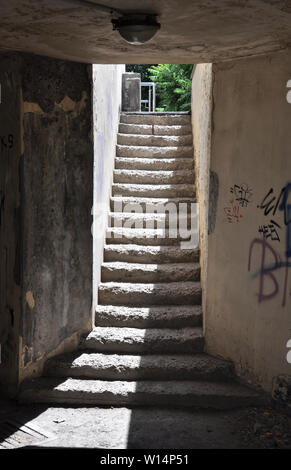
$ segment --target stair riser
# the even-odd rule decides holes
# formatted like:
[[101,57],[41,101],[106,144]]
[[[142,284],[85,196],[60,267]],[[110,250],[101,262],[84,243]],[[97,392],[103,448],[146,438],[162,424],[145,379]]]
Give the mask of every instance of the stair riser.
[[185,135],[191,134],[192,130],[190,125],[174,126],[175,125],[163,126],[147,124],[145,125],[139,124],[127,124],[121,123],[119,126],[119,133],[126,134],[130,134],[153,135],[172,135],[176,136]]
[[202,307],[198,305],[196,306],[187,306],[183,305],[177,306],[172,306],[168,305],[157,307],[158,306],[142,307],[131,307],[106,305],[97,305],[95,315],[95,323],[96,327],[121,327],[145,329],[152,328],[171,329],[189,327],[202,327]]
[[156,185],[136,184],[114,183],[112,186],[112,195],[115,196],[136,197],[155,198],[181,198],[186,197],[190,198],[195,197],[195,190],[194,185],[186,184],[177,185],[170,187],[166,185],[162,186]]
[[118,134],[117,139],[117,143],[121,145],[136,146],[150,146],[171,147],[193,145],[193,140],[191,134],[184,136],[169,136],[147,135],[123,134]]
[[145,114],[141,115],[133,114],[131,115],[121,114],[120,119],[120,123],[133,124],[159,125],[163,126],[180,125],[190,125],[191,121],[191,115],[154,115],[150,114],[146,115]]
[[193,158],[193,148],[189,146],[164,147],[152,146],[135,146],[117,145],[117,157],[128,157],[157,158],[170,158],[179,157],[184,158],[189,157]]
[[131,291],[131,292],[119,290],[115,291],[108,288],[99,287],[99,294],[98,296],[100,304],[109,305],[141,306],[152,305],[201,305],[201,290],[199,289],[190,293],[175,293],[167,292],[161,293],[158,291],[153,290],[150,292],[137,292]]
[[154,317],[152,318],[120,317],[114,317],[109,315],[99,314],[96,313],[95,320],[95,327],[118,327],[139,328],[143,329],[152,328],[174,328],[197,327],[202,327],[202,314],[194,316],[192,315],[185,316],[181,315],[164,317],[163,319]]
[[85,379],[108,380],[133,381],[144,380],[196,380],[217,381],[230,380],[233,376],[232,369],[228,368],[215,370],[210,372],[201,371],[194,368],[189,370],[174,368],[170,369],[165,367],[160,367],[153,366],[149,368],[143,367],[143,359],[141,359],[140,366],[135,369],[123,367],[99,367],[83,366],[71,367],[70,364],[62,363],[55,363],[53,368],[46,370],[46,376],[63,377],[72,377]]
[[199,250],[180,250],[179,248],[171,250],[147,250],[143,247],[139,250],[124,246],[121,246],[114,250],[114,246],[106,245],[104,253],[104,258],[105,262],[110,262],[114,261],[138,263],[151,263],[156,264],[160,263],[199,262]]
[[140,158],[136,158],[116,157],[115,162],[115,168],[118,169],[139,170],[160,171],[189,170],[193,170],[194,166],[194,160],[191,158],[158,159]]
[[132,244],[148,246],[180,246],[181,243],[187,239],[183,240],[180,238],[171,238],[167,236],[160,238],[156,237],[134,236],[131,237],[127,236],[116,236],[115,234],[109,235],[109,232],[106,237],[106,244]]
[[146,406],[173,407],[197,409],[209,409],[220,410],[233,409],[242,407],[259,406],[266,403],[266,400],[252,397],[231,397],[212,394],[211,396],[193,393],[195,394],[188,393],[186,397],[185,394],[169,394],[165,391],[158,393],[139,391],[137,385],[137,390],[133,390],[124,394],[119,394],[113,391],[104,390],[99,392],[80,390],[62,390],[50,389],[38,390],[29,389],[23,392],[18,399],[19,403],[38,403],[71,405],[112,406],[120,407],[125,406]]
[[182,208],[185,213],[185,204],[187,204],[187,212],[191,213],[191,205],[196,202],[195,197],[191,197],[181,198],[177,201],[170,201],[166,198],[164,202],[155,202],[154,199],[147,200],[137,197],[130,200],[125,198],[118,198],[114,197],[116,198],[111,198],[110,207],[112,212],[119,212],[130,213],[138,207],[145,213],[156,213],[154,212],[163,213],[168,208],[175,207],[178,214]]
[[194,172],[190,170],[186,171],[179,170],[167,173],[156,171],[130,170],[114,170],[114,183],[139,184],[154,184],[158,185],[167,184],[165,185],[174,184],[189,184],[193,185],[195,180]]
[[122,282],[154,283],[161,282],[168,282],[191,281],[200,281],[200,268],[189,268],[177,269],[173,271],[160,269],[159,271],[144,271],[141,269],[136,268],[129,270],[122,268],[111,269],[103,265],[101,269],[101,276],[102,282],[118,282],[122,279]]
[[[135,215],[130,215],[127,213],[122,214],[115,214],[109,215],[108,220],[108,227],[132,228],[141,229],[168,229],[170,223],[172,228],[182,226],[183,228],[186,222],[186,217],[181,215],[181,220],[175,215],[170,217],[168,216],[152,216],[154,217]],[[189,230],[191,227],[191,217],[190,213],[187,217],[187,227]]]
[[189,354],[202,353],[204,348],[204,337],[194,339],[180,343],[169,340],[161,340],[156,343],[152,343],[148,342],[143,344],[135,343],[130,344],[121,342],[119,343],[115,341],[111,343],[109,342],[104,343],[91,339],[87,339],[83,347],[85,350],[103,353],[111,353],[148,354],[166,354]]

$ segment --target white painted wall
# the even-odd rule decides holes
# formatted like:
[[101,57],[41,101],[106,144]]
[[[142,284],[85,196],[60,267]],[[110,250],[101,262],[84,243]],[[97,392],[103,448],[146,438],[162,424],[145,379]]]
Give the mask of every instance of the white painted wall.
[[100,267],[103,260],[103,255],[105,235],[105,230],[107,225],[113,173],[118,128],[121,105],[121,93],[122,75],[125,71],[125,64],[101,64],[93,64],[93,123],[94,153],[94,194],[93,217],[93,226],[92,230],[93,238],[93,313],[98,302],[98,285],[100,281]]
[[196,64],[192,78],[192,125],[194,152],[196,180],[196,191],[199,204],[199,237],[200,257],[201,271],[202,301],[203,313],[205,310],[205,303],[207,288],[207,270],[208,248],[208,231],[209,195],[210,173],[211,139],[212,96],[212,64]]

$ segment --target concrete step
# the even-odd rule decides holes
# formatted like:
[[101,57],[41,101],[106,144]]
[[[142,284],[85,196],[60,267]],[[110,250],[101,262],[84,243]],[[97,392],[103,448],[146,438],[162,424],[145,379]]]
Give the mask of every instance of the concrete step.
[[192,134],[184,135],[180,136],[170,135],[163,136],[157,135],[129,134],[125,134],[119,133],[117,136],[117,142],[119,145],[134,146],[154,146],[165,147],[188,146],[193,146],[193,141]]
[[202,325],[202,307],[199,305],[189,305],[179,306],[171,305],[140,307],[133,307],[106,305],[99,305],[96,307],[95,318],[95,326],[112,327],[147,328],[173,328],[196,327]]
[[191,134],[192,133],[192,129],[190,124],[186,125],[164,125],[142,124],[132,124],[120,123],[119,128],[119,132],[125,134],[132,134],[155,135],[175,135],[175,136]]
[[182,249],[176,246],[146,246],[131,244],[127,244],[121,245],[113,244],[111,245],[105,245],[104,250],[104,261],[109,262],[116,261],[138,263],[172,263],[195,262],[199,262],[199,249]]
[[114,282],[100,283],[98,292],[99,303],[103,305],[119,305],[139,307],[139,306],[156,305],[201,305],[201,287],[200,282],[195,282],[188,281],[184,282],[156,283],[155,284]]
[[189,197],[187,198],[195,197],[195,188],[194,184],[143,184],[121,183],[112,183],[112,196],[131,196],[136,197],[159,198],[174,198]]
[[191,125],[191,115],[187,114],[163,114],[165,115],[159,114],[124,114],[122,113],[120,117],[120,123],[125,124],[137,124],[170,126],[173,125]]
[[168,158],[164,159],[160,158],[151,158],[153,159],[145,158],[137,158],[115,157],[115,169],[142,170],[153,170],[157,171],[164,170],[168,171],[179,170],[193,170],[194,166],[194,158]]
[[117,212],[113,212],[109,213],[108,218],[108,226],[111,227],[136,228],[146,228],[150,229],[161,228],[174,228],[179,226],[184,227],[187,223],[187,228],[191,228],[191,222],[197,225],[198,221],[194,219],[190,212],[187,214],[183,214],[181,211],[180,215],[173,211],[171,215],[163,213],[164,214],[152,213],[139,213]]
[[154,184],[158,185],[181,184],[189,184],[194,185],[195,178],[193,170],[185,169],[187,170],[145,170],[115,169],[114,172],[114,182],[117,183],[142,184]]
[[158,406],[190,408],[223,409],[228,409],[240,407],[257,406],[266,404],[266,398],[258,393],[239,384],[233,383],[197,381],[116,381],[90,380],[68,378],[61,380],[57,378],[40,378],[24,384],[18,398],[19,403],[46,403],[74,405],[115,406]]
[[193,158],[193,147],[189,145],[187,146],[179,146],[163,147],[157,146],[121,145],[118,144],[116,147],[117,157],[127,157],[158,158],[170,158],[179,157],[184,158],[188,157]]
[[[171,246],[176,245],[180,246],[181,242],[186,241],[190,239],[190,235],[186,238],[182,238],[181,234],[177,234],[174,230],[170,229],[150,229],[128,228],[109,227],[106,232],[106,244],[135,244],[140,245],[163,246],[167,245]],[[187,246],[187,249],[196,247]]]
[[200,263],[179,263],[157,264],[149,264],[133,263],[114,261],[116,262],[103,262],[101,268],[101,278],[102,282],[117,282],[121,280],[125,282],[149,283],[164,282],[193,281],[200,281]]
[[45,374],[47,376],[83,378],[84,379],[130,381],[139,380],[197,380],[216,381],[231,380],[234,376],[233,363],[204,354],[186,355],[125,355],[79,352],[77,352],[55,357],[46,363]]
[[148,354],[159,353],[163,354],[174,353],[196,353],[203,352],[204,344],[204,340],[202,328],[198,327],[194,328],[190,327],[178,329],[156,328],[148,329],[132,328],[122,327],[124,328],[106,327],[95,327],[80,345],[81,349],[99,352],[129,353],[136,354],[141,353]]
[[111,197],[110,201],[110,205],[111,211],[116,212],[128,212],[137,211],[138,208],[147,213],[154,213],[156,210],[160,213],[167,208],[175,207],[178,213],[180,209],[185,211],[185,206],[187,203],[187,210],[191,212],[191,205],[196,203],[196,198],[194,194],[193,197],[163,198],[159,198],[155,197],[151,198],[127,196],[128,197],[115,196]]

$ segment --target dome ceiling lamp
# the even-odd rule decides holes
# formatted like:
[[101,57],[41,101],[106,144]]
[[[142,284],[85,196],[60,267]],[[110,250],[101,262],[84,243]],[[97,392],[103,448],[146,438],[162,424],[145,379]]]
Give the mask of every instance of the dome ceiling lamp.
[[77,4],[80,6],[88,6],[100,11],[106,12],[115,17],[111,21],[113,26],[113,30],[117,30],[123,39],[125,39],[130,44],[137,45],[141,45],[152,39],[160,28],[160,24],[157,20],[157,15],[152,13],[132,12],[127,13],[115,8],[96,3],[92,0],[61,0],[66,1],[71,4]]

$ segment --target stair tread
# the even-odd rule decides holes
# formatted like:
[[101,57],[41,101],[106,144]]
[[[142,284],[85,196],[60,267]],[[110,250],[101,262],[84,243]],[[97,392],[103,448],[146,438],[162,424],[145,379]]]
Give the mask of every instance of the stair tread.
[[203,331],[201,327],[170,328],[154,328],[148,329],[134,328],[122,327],[124,328],[116,327],[94,327],[92,331],[85,337],[83,345],[86,344],[88,339],[93,338],[101,338],[105,337],[113,341],[116,339],[121,340],[130,341],[132,340],[145,342],[154,340],[157,338],[173,338],[180,342],[184,342],[190,338],[203,337]]
[[176,203],[178,204],[183,203],[191,203],[195,202],[195,198],[193,197],[157,197],[127,196],[123,197],[119,196],[112,196],[111,199],[112,202],[122,202],[126,204],[135,204],[146,203],[149,205],[153,204],[155,205],[159,204]]
[[[191,236],[189,235],[197,233],[194,231],[185,233],[185,236],[174,230],[173,231],[166,228],[161,229],[137,228],[111,227],[108,227],[106,231],[106,244],[127,244],[156,245],[160,246],[165,245],[175,245],[177,246],[181,243],[187,241],[188,244]],[[184,248],[196,248],[195,244],[196,238],[191,245]]]
[[[174,246],[168,245],[158,246],[138,245],[134,244],[122,245],[124,244],[106,245],[105,243],[105,252],[106,250],[123,251],[127,251],[129,250],[141,252],[144,251],[148,253],[162,253],[164,254],[172,252],[179,252],[182,250],[179,248]],[[199,248],[194,248],[196,249],[191,249],[185,250],[188,254],[192,252],[195,253],[199,254]]]
[[200,267],[200,263],[191,261],[187,262],[157,263],[138,263],[134,262],[116,261],[109,261],[111,262],[104,261],[101,265],[105,267],[109,267],[113,269],[117,269],[122,268],[131,270],[132,269],[143,269],[147,271],[168,270],[183,268],[187,269],[196,268]]
[[131,183],[112,183],[112,195],[131,196],[160,197],[172,195],[179,197],[195,197],[195,186],[192,184],[153,184]]
[[166,115],[164,114],[155,115],[153,114],[124,114],[122,113],[120,117],[120,123],[135,124],[139,124],[162,125],[190,125],[191,121],[191,116],[186,114],[175,114],[171,113]]
[[201,288],[200,282],[192,281],[178,281],[180,282],[157,283],[147,284],[149,283],[136,283],[114,282],[99,283],[100,288],[104,287],[111,288],[117,287],[119,288],[123,288],[126,290],[136,290],[147,291],[158,290],[158,289],[162,290],[166,290],[167,288],[171,288],[174,290],[188,290],[192,288],[192,287]]
[[167,183],[169,184],[164,183],[160,184],[160,183],[156,184],[144,183],[113,183],[113,185],[112,186],[117,188],[123,186],[127,188],[129,187],[133,188],[142,189],[151,189],[155,191],[156,191],[158,187],[162,189],[172,189],[172,190],[185,188],[191,190],[195,193],[195,188],[194,184],[188,183]]
[[189,169],[167,170],[162,170],[158,171],[154,170],[147,170],[125,169],[115,169],[113,175],[114,179],[114,183],[123,184],[138,184],[157,185],[161,186],[168,185],[172,185],[189,184],[193,186],[193,190],[195,189],[194,184],[194,170]]
[[129,305],[134,306],[159,305],[169,303],[173,305],[189,305],[201,304],[201,286],[200,282],[190,281],[178,282],[150,283],[134,283],[112,282],[99,283],[99,300],[101,304],[114,305]]
[[195,262],[181,263],[161,263],[157,264],[151,263],[138,263],[118,261],[113,261],[111,262],[103,262],[101,266],[101,279],[103,282],[110,281],[117,281],[121,279],[125,282],[145,282],[149,283],[156,282],[183,281],[192,280],[200,280],[200,264]]
[[146,176],[149,175],[153,175],[155,176],[159,174],[160,175],[168,176],[179,175],[184,176],[182,175],[189,174],[189,170],[188,169],[172,170],[161,170],[157,171],[153,170],[146,170],[126,169],[115,169],[113,174],[138,175],[142,175]]
[[182,154],[184,151],[188,151],[192,152],[193,150],[193,146],[191,145],[181,145],[169,146],[149,145],[135,145],[117,144],[117,150],[122,150],[129,149],[132,151],[149,150],[153,152],[154,153],[164,153],[179,152],[179,150]]
[[162,264],[180,262],[199,262],[199,249],[182,249],[178,246],[165,245],[163,246],[145,245],[127,244],[105,244],[104,249],[104,262],[121,261],[140,263],[157,263]]
[[[113,211],[109,212],[109,216],[121,219],[127,218],[126,219],[130,218],[141,219],[147,219],[162,220],[169,216],[166,212],[161,213],[156,213],[158,212],[152,213],[144,213],[134,212],[130,213],[124,212],[117,212],[119,211],[111,212]],[[188,213],[186,214],[181,214],[180,217],[184,218],[189,217],[192,215]]]
[[203,338],[203,331],[201,327],[168,328],[153,328],[149,329],[122,327],[101,327],[97,326],[88,334],[82,343],[82,350],[89,344],[91,340],[106,343],[106,345],[110,342],[114,343],[119,342],[131,344],[134,343],[140,343],[145,344],[151,342],[161,341],[169,339],[173,340],[179,343],[183,343],[190,340],[190,339]]
[[126,233],[129,236],[135,236],[135,237],[139,236],[140,238],[145,237],[153,238],[154,237],[160,237],[161,239],[165,237],[165,235],[169,235],[169,229],[161,228],[140,228],[114,227],[108,227],[107,230],[108,233],[112,232],[113,233],[122,233],[125,237]]
[[165,264],[163,263],[141,263],[115,261],[103,262],[101,266],[112,269],[121,269],[119,268],[131,270],[141,269],[147,271],[153,271],[166,270],[185,269],[187,270],[195,268],[196,269],[200,267],[200,264],[197,262],[190,262],[184,263],[186,262],[170,263]]

